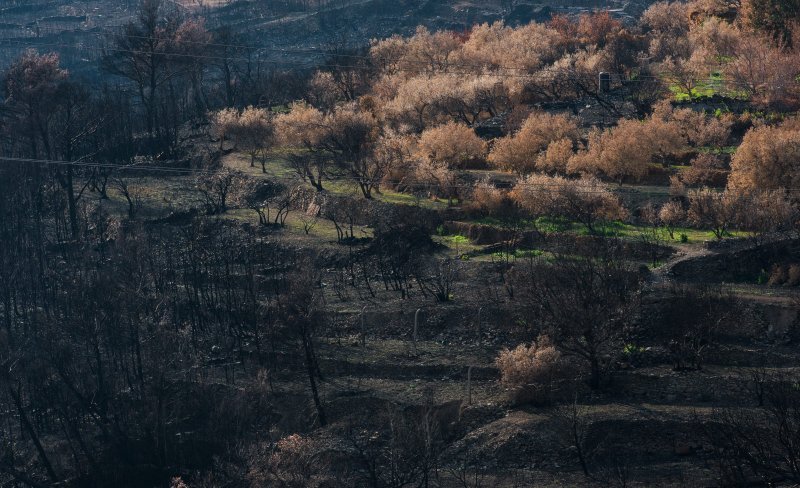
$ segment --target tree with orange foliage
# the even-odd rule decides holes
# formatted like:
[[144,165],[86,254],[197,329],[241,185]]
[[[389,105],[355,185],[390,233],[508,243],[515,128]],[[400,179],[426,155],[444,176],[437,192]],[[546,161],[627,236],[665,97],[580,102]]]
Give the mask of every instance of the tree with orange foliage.
[[240,113],[233,122],[226,127],[226,134],[234,139],[237,148],[247,153],[250,157],[250,166],[254,167],[256,160],[260,155],[262,172],[266,174],[266,159],[263,153],[274,144],[274,127],[272,114],[265,109],[249,106]]
[[740,17],[745,25],[753,30],[763,32],[779,43],[791,46],[796,39],[792,38],[795,25],[800,21],[800,3],[796,0],[741,0]]
[[440,196],[446,197],[450,203],[459,196],[458,187],[458,174],[454,170],[474,162],[483,160],[486,150],[486,144],[468,126],[451,122],[424,131],[416,142],[413,153],[417,163],[415,169],[415,178],[417,182],[427,185],[433,192],[440,192]]
[[482,162],[486,153],[486,143],[470,128],[465,125],[452,122],[447,123],[427,130],[420,135],[417,148],[420,158],[433,160],[446,166],[451,169],[462,169],[467,166]]
[[797,81],[797,75],[800,70],[800,53],[795,50],[787,49],[783,46],[775,46],[766,39],[753,35],[743,34],[734,50],[733,60],[724,66],[724,72],[733,85],[733,89],[745,92],[756,105],[786,111],[800,106],[800,85]]
[[731,173],[729,177],[728,187],[734,191],[759,190],[785,188],[800,188],[800,131],[797,123],[788,122],[781,126],[766,126],[754,128],[746,133],[731,162]]
[[732,191],[719,192],[708,188],[704,188],[696,190],[689,190],[688,195],[689,204],[688,215],[689,222],[700,228],[711,230],[717,239],[721,239],[728,234],[729,229],[736,223],[741,213],[745,211],[745,200],[740,193]]
[[511,193],[511,197],[524,209],[534,216],[543,216],[557,218],[566,218],[584,224],[589,232],[594,234],[597,230],[597,224],[625,218],[627,214],[618,197],[601,181],[593,177],[585,177],[578,179],[570,179],[558,176],[548,176],[540,174],[532,174],[519,180]]
[[[553,142],[566,140],[571,142],[577,140],[579,136],[577,120],[567,115],[542,113],[537,112],[530,115],[517,132],[512,135],[496,140],[489,156],[489,160],[495,167],[521,174],[527,174],[537,169],[544,170],[558,169],[550,166],[560,164],[556,159],[556,152],[560,151],[559,156],[563,156],[563,150],[566,143],[560,142],[560,149],[555,148],[549,159],[546,154],[540,161],[539,155]],[[539,162],[546,167],[538,167]]]
[[396,35],[380,41],[373,41],[370,51],[370,55],[375,65],[382,66],[384,73],[407,73],[411,76],[424,73],[429,74],[446,70],[455,60],[457,54],[461,47],[461,41],[450,32],[442,31],[432,33],[426,28],[420,25],[413,36],[406,38]]
[[514,349],[503,349],[495,360],[495,364],[501,373],[501,383],[505,386],[511,388],[516,402],[535,401],[539,403],[546,403],[549,399],[553,383],[559,375],[563,366],[561,354],[553,345],[549,338],[545,336],[541,336],[529,346],[521,344]]
[[684,140],[686,145],[697,148],[708,147],[721,147],[726,145],[730,136],[730,132],[733,121],[733,115],[725,114],[718,117],[709,115],[702,111],[694,110],[690,108],[674,108],[671,102],[665,100],[654,105],[651,120],[658,124],[653,128],[663,138],[665,133],[669,132],[669,138],[675,138],[675,133]]
[[208,118],[211,126],[210,129],[210,134],[219,140],[219,150],[222,151],[225,140],[231,135],[231,132],[238,120],[239,112],[234,108],[225,108],[209,114]]
[[566,137],[550,143],[545,151],[540,153],[536,161],[536,169],[548,173],[566,173],[568,164],[574,153],[574,148],[575,142],[571,139]]
[[582,44],[595,46],[602,48],[620,34],[622,27],[622,22],[613,18],[608,10],[590,13],[586,13],[581,15],[578,22],[577,34]]
[[685,221],[686,217],[686,212],[681,203],[674,200],[670,200],[661,207],[658,212],[658,219],[667,231],[669,235],[670,239],[674,239],[675,228]]
[[650,42],[648,53],[651,62],[661,62],[669,58],[685,58],[689,56],[691,48],[688,38],[689,22],[685,4],[678,2],[659,1],[649,6],[642,15],[641,22],[647,33]]
[[622,119],[615,128],[601,132],[597,130],[590,134],[587,149],[578,153],[569,161],[568,168],[569,173],[602,173],[608,177],[621,182],[628,178],[638,181],[648,174],[650,164],[654,162],[666,164],[669,156],[682,150],[685,146],[684,139],[680,137],[676,126],[659,118],[652,118],[645,121]]
[[472,189],[472,193],[469,208],[481,216],[489,216],[498,218],[502,221],[512,220],[517,221],[517,208],[514,202],[510,197],[508,190],[499,188],[487,179],[475,183]]
[[452,204],[454,200],[458,198],[459,192],[458,175],[455,171],[451,170],[447,164],[437,160],[428,158],[422,158],[417,163],[415,167],[415,179],[417,183],[427,186],[432,196],[437,196],[447,198],[448,204]]
[[60,60],[58,55],[54,53],[39,55],[35,50],[28,50],[8,68],[3,80],[4,90],[7,96],[6,105],[24,117],[18,127],[21,136],[28,139],[32,157],[42,156],[49,158],[56,157],[53,150],[53,129],[51,121],[55,106],[59,101],[59,94],[69,77],[68,71],[60,67]]
[[757,190],[746,193],[744,197],[747,202],[746,210],[741,213],[737,221],[741,228],[755,233],[759,235],[793,229],[798,217],[798,210],[789,197],[786,191],[781,189],[776,190]]
[[[291,107],[289,112],[277,116],[275,122],[278,139],[283,145],[300,150],[314,148],[319,144],[323,136],[325,114],[308,104],[300,103],[295,103]],[[312,151],[306,154],[300,152],[290,157],[290,163],[297,174],[308,182],[319,191],[323,191],[323,182],[328,176],[330,169],[329,160]]]
[[543,24],[532,23],[515,28],[506,26],[501,22],[496,22],[492,24],[482,24],[474,27],[468,40],[464,43],[461,54],[464,64],[477,65],[502,70],[506,68],[518,68],[511,71],[516,73],[519,69],[532,70],[538,69],[543,66],[556,60],[563,50],[565,39],[555,30]]

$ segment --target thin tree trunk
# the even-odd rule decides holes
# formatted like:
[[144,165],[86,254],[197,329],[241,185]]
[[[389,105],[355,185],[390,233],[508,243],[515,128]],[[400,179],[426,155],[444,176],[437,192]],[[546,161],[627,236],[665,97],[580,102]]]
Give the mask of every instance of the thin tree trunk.
[[315,357],[311,340],[306,324],[302,324],[301,337],[305,354],[305,361],[314,403],[317,411],[320,426],[326,426],[327,422],[323,407],[320,399],[316,382],[315,374],[317,371]]
[[23,407],[19,393],[9,385],[8,390],[18,412],[23,427],[30,437],[35,447],[39,457],[49,477],[52,482],[58,482],[58,478],[34,428],[29,419]]

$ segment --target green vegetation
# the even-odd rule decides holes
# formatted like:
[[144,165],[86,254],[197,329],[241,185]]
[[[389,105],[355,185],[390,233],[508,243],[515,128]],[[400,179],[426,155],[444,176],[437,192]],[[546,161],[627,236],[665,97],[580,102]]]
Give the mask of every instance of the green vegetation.
[[693,88],[689,91],[685,88],[675,84],[669,85],[669,90],[673,93],[675,101],[682,102],[692,101],[704,98],[709,98],[719,94],[729,98],[738,99],[747,99],[747,93],[742,90],[731,89],[726,86],[726,81],[724,75],[720,72],[712,72],[706,80],[696,80]]

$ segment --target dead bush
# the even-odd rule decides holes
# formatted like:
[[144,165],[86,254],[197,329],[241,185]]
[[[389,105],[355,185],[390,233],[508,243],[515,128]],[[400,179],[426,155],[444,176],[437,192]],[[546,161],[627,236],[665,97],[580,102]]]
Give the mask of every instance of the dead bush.
[[685,221],[686,216],[686,212],[682,205],[679,201],[671,200],[663,205],[659,211],[658,215],[659,219],[669,234],[670,239],[674,238],[675,229]]
[[790,286],[795,286],[800,285],[800,264],[791,264],[788,269],[787,278],[787,284]]
[[788,286],[797,286],[800,282],[800,264],[793,264],[785,265],[778,264],[774,265],[769,275],[767,283],[770,286],[779,286],[783,285]]
[[507,193],[487,181],[482,181],[475,184],[473,188],[471,207],[478,211],[489,213],[493,213],[502,208],[504,201],[507,197]]
[[543,403],[549,403],[554,383],[562,369],[562,361],[561,354],[553,345],[547,336],[541,336],[529,346],[521,344],[515,348],[502,350],[496,360],[496,364],[501,373],[501,383],[512,390],[513,400],[517,403],[526,403],[530,402]]
[[776,286],[784,284],[787,280],[787,271],[785,267],[779,265],[775,265],[772,270],[769,277],[768,281],[768,285],[772,286]]
[[273,486],[287,488],[311,487],[324,485],[325,479],[324,472],[327,467],[319,456],[319,449],[311,439],[298,434],[294,434],[279,440],[273,447],[263,443],[253,447],[247,457],[248,467],[246,478],[255,486]]
[[472,190],[472,197],[468,207],[469,210],[474,212],[478,215],[495,217],[503,219],[516,217],[517,209],[516,205],[510,196],[508,191],[497,187],[487,179],[476,183]]

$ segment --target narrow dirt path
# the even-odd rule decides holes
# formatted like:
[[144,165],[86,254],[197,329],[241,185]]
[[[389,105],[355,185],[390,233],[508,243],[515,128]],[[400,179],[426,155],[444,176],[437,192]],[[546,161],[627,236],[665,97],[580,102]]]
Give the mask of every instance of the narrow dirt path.
[[[651,282],[654,287],[662,287],[680,280],[673,275],[674,268],[680,264],[696,260],[703,260],[711,257],[748,249],[746,246],[720,250],[710,249],[704,246],[692,245],[681,245],[675,246],[679,251],[666,263],[652,272]],[[796,306],[799,297],[786,288],[776,287],[767,287],[750,283],[730,283],[733,293],[742,299],[759,303],[783,306]]]
[[674,246],[679,250],[674,257],[664,264],[653,271],[653,282],[656,284],[668,282],[672,281],[672,270],[677,264],[693,260],[701,259],[718,253],[703,246],[689,245]]

